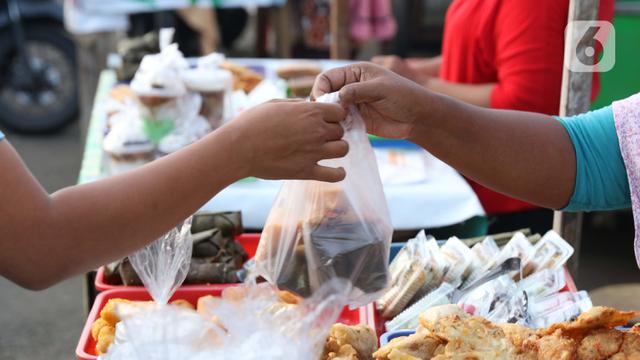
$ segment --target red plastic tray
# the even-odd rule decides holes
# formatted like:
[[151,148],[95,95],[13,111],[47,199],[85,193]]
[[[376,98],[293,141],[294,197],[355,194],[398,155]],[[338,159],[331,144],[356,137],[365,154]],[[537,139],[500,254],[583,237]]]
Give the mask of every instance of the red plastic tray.
[[[260,238],[260,233],[245,233],[247,234],[242,234],[236,237],[236,240],[240,242],[250,258],[255,256]],[[105,269],[103,265],[97,271],[94,284],[97,291],[104,291],[114,289],[119,289],[123,288],[130,289],[145,289],[141,286],[112,285],[105,282],[104,273]],[[218,288],[222,288],[238,285],[236,284],[185,284],[180,287],[185,288],[201,289],[205,287],[213,289]]]
[[[121,287],[118,289],[113,289],[102,292],[97,296],[90,312],[76,348],[76,357],[80,360],[94,360],[98,358],[95,352],[95,342],[91,336],[91,327],[94,321],[99,317],[99,313],[106,304],[109,299],[116,298],[122,298],[131,300],[142,301],[151,300],[151,296],[146,290],[132,287]],[[361,323],[373,326],[374,322],[374,310],[373,303],[369,305],[352,310],[345,308],[338,320],[339,322],[350,325],[360,324]],[[187,300],[195,306],[199,297],[208,295],[220,296],[223,288],[212,289],[203,287],[199,288],[179,288],[172,297],[170,301],[181,299]]]

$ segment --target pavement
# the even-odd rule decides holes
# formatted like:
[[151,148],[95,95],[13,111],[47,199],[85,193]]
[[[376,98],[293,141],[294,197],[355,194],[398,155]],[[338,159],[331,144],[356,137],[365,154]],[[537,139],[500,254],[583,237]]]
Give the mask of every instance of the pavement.
[[[0,360],[28,359],[32,360],[73,359],[77,342],[84,322],[81,280],[78,276],[42,292],[32,292],[24,290],[0,277]],[[591,290],[595,304],[608,304],[640,310],[640,274],[633,255],[633,222],[630,211],[624,212],[587,214],[583,234],[583,245],[577,284],[580,289]],[[7,137],[23,158],[26,164],[49,192],[53,192],[64,187],[75,184],[80,166],[82,147],[78,124],[74,123],[58,133],[46,136],[22,136],[7,132]],[[626,284],[611,287],[615,284]]]

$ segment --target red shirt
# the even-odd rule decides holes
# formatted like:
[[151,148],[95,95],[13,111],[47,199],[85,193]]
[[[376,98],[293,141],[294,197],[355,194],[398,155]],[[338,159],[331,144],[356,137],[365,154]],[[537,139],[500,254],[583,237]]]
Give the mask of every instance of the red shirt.
[[[563,67],[564,43],[564,32],[567,22],[569,0],[454,0],[447,11],[443,39],[441,79],[451,82],[470,84],[497,83],[491,95],[491,108],[523,110],[558,115]],[[470,181],[483,206],[488,214],[506,213],[535,208],[535,206],[503,195]],[[614,0],[600,0],[599,18],[611,21],[614,10]],[[594,72],[592,99],[599,91],[599,76]]]

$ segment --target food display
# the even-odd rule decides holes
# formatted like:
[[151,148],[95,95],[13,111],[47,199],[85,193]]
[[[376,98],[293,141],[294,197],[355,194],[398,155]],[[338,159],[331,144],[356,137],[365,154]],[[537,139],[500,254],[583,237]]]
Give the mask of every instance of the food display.
[[320,360],[364,360],[371,359],[371,355],[378,349],[378,340],[375,331],[370,326],[362,324],[350,326],[343,324],[334,324],[331,328],[329,335],[325,343],[323,353]]
[[640,359],[640,332],[635,328],[629,331],[620,330],[616,327],[627,325],[630,320],[640,316],[640,312],[626,312],[604,307],[595,307],[582,314],[573,321],[554,324],[549,327],[536,330],[516,324],[497,324],[480,317],[469,315],[456,306],[449,305],[442,307],[434,307],[419,316],[420,325],[412,335],[395,338],[372,355],[377,360],[403,359],[411,360],[484,359],[527,360],[547,359],[570,360],[611,359]]
[[[471,248],[455,237],[448,240],[439,248],[435,239],[428,237],[422,231],[402,249],[390,265],[391,286],[377,302],[377,306],[382,316],[388,320],[386,329],[395,330],[411,325],[417,315],[430,307],[452,302],[464,307],[469,313],[485,317],[491,321],[515,323],[537,327],[547,326],[551,323],[564,321],[576,316],[593,306],[586,292],[563,292],[566,286],[564,265],[573,252],[573,248],[555,233],[550,231],[533,245],[523,233],[516,233],[506,245],[500,249],[492,238],[488,237]],[[514,264],[513,259],[518,259],[517,268],[510,268],[507,264]]]

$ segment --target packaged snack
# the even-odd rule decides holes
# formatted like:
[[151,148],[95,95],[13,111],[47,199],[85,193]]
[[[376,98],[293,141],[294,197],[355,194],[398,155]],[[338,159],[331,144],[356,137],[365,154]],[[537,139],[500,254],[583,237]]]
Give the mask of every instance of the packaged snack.
[[[428,288],[432,281],[434,274],[431,269],[432,263],[436,261],[433,257],[429,243],[429,239],[424,234],[423,230],[416,238],[410,239],[407,243],[399,252],[389,266],[391,285],[377,303],[379,309],[385,318],[390,318],[396,315],[406,307],[415,297],[417,293],[423,289]],[[441,274],[437,274],[439,279]]]
[[476,244],[471,248],[472,254],[471,262],[464,275],[463,288],[480,278],[484,273],[488,272],[494,263],[494,259],[498,257],[500,250],[495,241],[491,236],[487,236],[482,242]]
[[566,286],[565,272],[564,268],[561,267],[556,269],[545,269],[529,276],[519,282],[520,287],[526,292],[530,298],[544,297],[558,292]]
[[536,300],[532,299],[530,304],[531,326],[537,328],[547,327],[554,323],[569,321],[573,320],[582,313],[594,307],[586,291],[580,291],[575,293],[571,292],[564,292],[558,293]]
[[113,124],[109,132],[105,137],[103,144],[103,149],[108,156],[107,163],[107,168],[110,175],[114,175],[134,169],[147,163],[154,159],[155,146],[144,132],[143,123],[137,118],[128,118],[122,121],[119,121]]
[[[305,297],[309,296],[324,283],[334,278],[348,279],[352,287],[348,297],[350,305],[357,306],[368,303],[379,297],[388,284],[388,260],[392,231],[389,214],[372,148],[366,135],[364,122],[354,107],[350,107],[347,118],[342,123],[345,130],[344,138],[349,144],[350,151],[347,157],[320,162],[324,166],[343,167],[347,173],[345,180],[335,184],[313,181],[286,181],[282,187],[265,225],[256,255],[256,274],[276,285]],[[335,92],[317,100],[326,102],[338,102],[338,96]]]
[[418,327],[419,323],[418,316],[423,312],[435,306],[450,304],[450,297],[456,288],[447,283],[442,283],[438,288],[419,300],[392,319],[385,324],[388,332],[403,329],[414,329]]
[[[533,246],[523,233],[517,232],[511,239],[502,249],[492,265],[492,267],[496,264],[500,264],[509,258],[516,257],[520,258],[523,265],[527,263],[531,257],[534,249]],[[512,273],[512,276],[519,279],[523,278],[522,270],[520,273],[516,272]]]
[[532,253],[530,260],[526,264],[523,271],[525,276],[537,271],[540,271],[544,269],[554,269],[561,268],[573,254],[574,248],[563,239],[554,231],[549,231],[544,236],[534,247]]
[[233,77],[230,71],[219,68],[219,64],[225,59],[221,54],[214,53],[198,60],[198,64],[196,68],[189,69],[183,72],[182,77],[188,90],[198,92],[202,98],[202,105],[200,109],[200,114],[206,118],[210,124],[211,128],[216,129],[231,118],[231,113],[230,94],[232,90],[233,82]]
[[488,316],[495,308],[508,301],[518,290],[517,285],[509,275],[505,274],[496,279],[489,281],[473,290],[466,293],[458,299],[457,304],[464,308],[468,312],[473,315],[480,316]]
[[445,270],[442,280],[455,286],[461,285],[463,275],[471,262],[472,254],[471,250],[459,239],[456,237],[452,237],[439,249],[446,262],[447,266],[446,272]]

